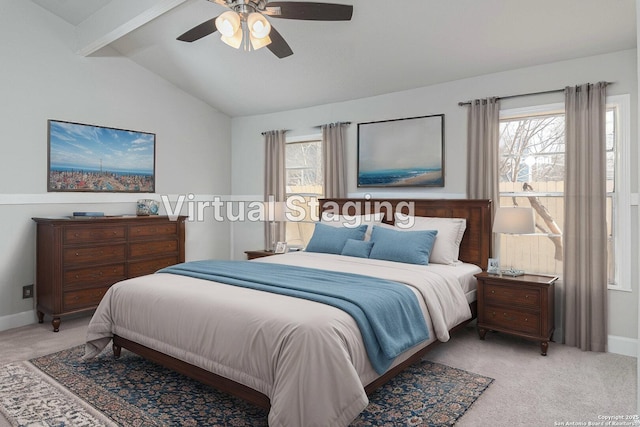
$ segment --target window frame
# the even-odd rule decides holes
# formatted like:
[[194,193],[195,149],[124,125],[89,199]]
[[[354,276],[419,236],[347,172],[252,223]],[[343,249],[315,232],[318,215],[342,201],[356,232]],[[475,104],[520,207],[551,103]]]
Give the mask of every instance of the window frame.
[[[614,277],[615,283],[607,283],[607,289],[631,292],[631,269],[627,267],[631,265],[631,233],[621,231],[630,230],[631,222],[631,208],[630,155],[631,127],[630,96],[629,94],[607,96],[606,101],[607,108],[613,107],[617,108],[616,121],[616,145],[614,149],[615,157],[615,177],[614,192],[608,192],[606,196],[612,198],[613,219],[614,223],[613,232],[615,258],[614,263],[615,268]],[[499,120],[545,114],[564,113],[565,109],[564,102],[500,110]],[[499,193],[499,197],[506,196],[525,197],[532,194],[521,192],[506,192]],[[536,193],[537,196],[558,197],[565,193]]]
[[[322,146],[323,140],[323,136],[321,132],[319,133],[296,136],[287,136],[285,139],[285,145],[319,141]],[[288,200],[290,196],[301,196],[305,198],[309,198],[316,197],[319,201],[324,195],[324,179],[322,185],[322,193],[312,193],[306,192],[302,193],[298,192],[289,192],[285,190],[285,198]],[[308,220],[298,220],[295,222],[304,223],[314,223],[313,219]],[[288,169],[286,166],[286,145],[285,147],[285,174],[287,174]]]

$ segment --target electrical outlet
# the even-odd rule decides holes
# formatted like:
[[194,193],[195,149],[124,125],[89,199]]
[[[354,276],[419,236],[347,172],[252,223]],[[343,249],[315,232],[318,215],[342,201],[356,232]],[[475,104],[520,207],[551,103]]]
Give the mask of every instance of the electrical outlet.
[[34,286],[32,283],[31,285],[29,285],[23,286],[23,299],[33,298]]

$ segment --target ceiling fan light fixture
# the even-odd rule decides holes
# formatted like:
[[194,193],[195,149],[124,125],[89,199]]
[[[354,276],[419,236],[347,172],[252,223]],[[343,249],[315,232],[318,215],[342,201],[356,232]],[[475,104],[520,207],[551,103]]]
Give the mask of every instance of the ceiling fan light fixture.
[[223,35],[221,36],[221,40],[226,44],[236,49],[239,49],[242,43],[243,36],[243,32],[241,28],[233,35],[234,36],[228,37]]
[[260,13],[254,12],[249,14],[247,18],[247,25],[249,29],[251,37],[258,39],[262,39],[269,36],[271,29],[271,25],[267,19]]
[[252,37],[254,36],[250,34],[250,39],[253,50],[257,50],[268,45],[272,42],[271,38],[267,35],[267,36],[262,38],[258,38]]
[[240,17],[236,12],[232,11],[226,11],[216,18],[215,23],[216,27],[221,34],[225,37],[229,38],[233,37],[237,34],[240,29],[241,25],[241,21]]

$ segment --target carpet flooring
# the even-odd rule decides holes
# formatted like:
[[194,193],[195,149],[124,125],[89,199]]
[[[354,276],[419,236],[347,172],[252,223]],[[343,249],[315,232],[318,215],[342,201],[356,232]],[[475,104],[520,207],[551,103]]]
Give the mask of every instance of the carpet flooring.
[[[11,363],[0,368],[0,410],[14,425],[147,426],[181,425],[186,426],[267,426],[267,412],[146,360],[125,350],[117,361],[107,349],[96,358],[88,361],[82,361],[83,345],[49,355],[35,358],[28,362]],[[452,426],[492,383],[493,379],[434,362],[423,361],[410,368],[370,396],[370,404],[351,426]]]

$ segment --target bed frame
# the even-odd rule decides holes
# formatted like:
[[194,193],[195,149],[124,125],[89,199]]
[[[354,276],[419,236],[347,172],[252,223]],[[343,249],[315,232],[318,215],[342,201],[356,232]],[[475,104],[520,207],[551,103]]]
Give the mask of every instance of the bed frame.
[[[456,218],[466,218],[467,225],[460,249],[460,260],[478,265],[485,271],[491,251],[491,200],[443,199],[321,199],[320,204],[320,212],[329,211],[346,215],[358,215],[380,211],[385,213],[384,222],[393,224],[393,212],[400,208],[402,213],[411,213],[416,216]],[[206,384],[266,409],[270,409],[270,402],[267,396],[249,387],[157,351],[127,339],[114,335],[113,340],[113,353],[116,358],[120,357],[122,347],[147,359]],[[406,360],[388,371],[382,376],[365,386],[366,393],[370,394],[406,368],[421,359],[423,355],[441,342],[436,340],[411,356]],[[477,316],[476,302],[471,303],[472,318],[450,329],[452,333],[462,328]]]

